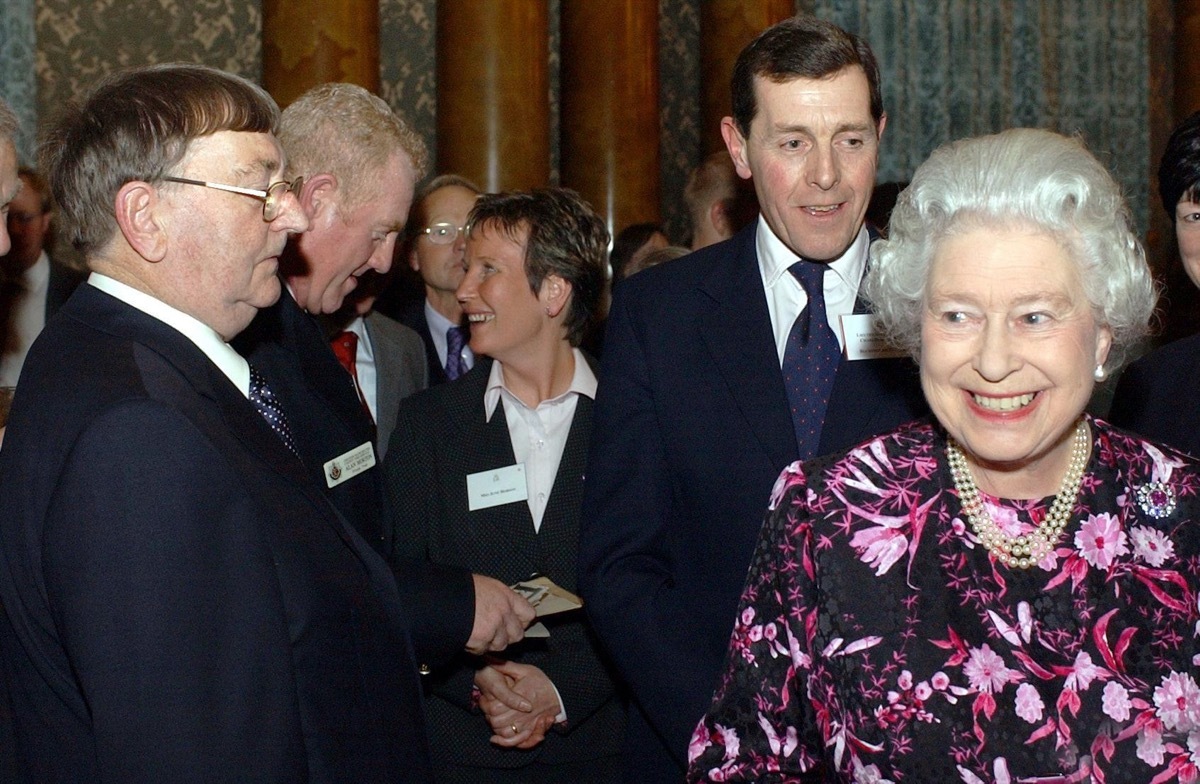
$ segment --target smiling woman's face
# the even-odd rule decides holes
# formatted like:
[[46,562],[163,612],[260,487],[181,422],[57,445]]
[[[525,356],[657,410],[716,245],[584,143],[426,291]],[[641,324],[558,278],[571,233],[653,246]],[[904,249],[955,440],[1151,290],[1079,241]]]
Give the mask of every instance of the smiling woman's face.
[[1106,360],[1112,337],[1107,327],[1099,325],[1084,292],[1077,265],[1057,238],[1018,230],[980,228],[947,237],[938,246],[930,269],[926,310],[922,319],[921,376],[924,392],[934,414],[960,445],[975,469],[987,477],[985,489],[1005,496],[1033,486],[1044,496],[1056,491],[1069,459],[1073,429],[1093,390],[1095,368]]
[[1179,201],[1176,207],[1175,229],[1178,247],[1183,266],[1188,276],[1194,285],[1200,288],[1200,204],[1193,201],[1185,194]]

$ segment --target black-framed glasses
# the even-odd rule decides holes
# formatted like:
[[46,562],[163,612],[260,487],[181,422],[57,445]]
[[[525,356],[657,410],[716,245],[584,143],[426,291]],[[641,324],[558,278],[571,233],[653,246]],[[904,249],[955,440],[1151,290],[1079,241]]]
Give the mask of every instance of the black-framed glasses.
[[466,227],[457,226],[449,222],[437,222],[424,229],[423,232],[429,239],[430,243],[441,245],[446,245],[454,243],[460,232],[464,232]]
[[201,186],[252,197],[263,201],[263,217],[266,222],[270,222],[278,217],[284,195],[289,191],[298,198],[304,183],[304,177],[300,176],[291,182],[281,181],[269,185],[266,190],[255,189],[218,183],[168,176],[162,178],[166,181]]

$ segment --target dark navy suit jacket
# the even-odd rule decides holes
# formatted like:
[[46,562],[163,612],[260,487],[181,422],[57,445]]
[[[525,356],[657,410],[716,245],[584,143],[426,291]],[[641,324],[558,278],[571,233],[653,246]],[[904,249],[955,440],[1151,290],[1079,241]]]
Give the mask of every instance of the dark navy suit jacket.
[[[628,727],[627,781],[680,782],[690,734],[709,705],[730,636],[740,593],[773,485],[781,470],[796,459],[797,447],[755,249],[755,223],[729,240],[631,277],[617,287],[605,339],[582,521],[579,581],[587,611],[636,699]],[[838,451],[926,412],[913,363],[908,360],[843,361],[838,369],[822,432],[820,453]]]
[[397,320],[401,323],[416,331],[424,343],[428,370],[428,383],[430,387],[445,383],[449,380],[445,370],[440,361],[436,347],[433,342],[427,319],[424,312],[425,298],[408,305],[397,315]]
[[329,503],[251,404],[193,343],[169,326],[90,286],[84,286],[44,330],[29,355],[0,457],[0,589],[7,615],[3,643],[19,742],[30,782],[428,782],[430,774],[417,675],[401,601],[387,565]]
[[1168,344],[1137,360],[1123,372],[1114,395],[1108,418],[1115,425],[1138,433],[1151,440],[1161,442],[1200,457],[1200,383],[1200,335],[1194,335]]
[[[360,405],[352,379],[337,360],[317,321],[299,307],[285,288],[277,304],[261,311],[248,329],[234,341],[236,348],[266,377],[288,417],[297,446],[312,481],[325,492],[345,518],[381,553],[390,551],[390,532],[384,528],[382,470],[379,465],[330,488],[323,465],[374,438],[373,424]],[[474,585],[469,572],[416,561],[409,563],[393,563],[401,596],[413,619],[412,637],[421,664],[433,668],[453,657],[467,643],[474,619]],[[403,444],[393,444],[393,448],[408,448]]]

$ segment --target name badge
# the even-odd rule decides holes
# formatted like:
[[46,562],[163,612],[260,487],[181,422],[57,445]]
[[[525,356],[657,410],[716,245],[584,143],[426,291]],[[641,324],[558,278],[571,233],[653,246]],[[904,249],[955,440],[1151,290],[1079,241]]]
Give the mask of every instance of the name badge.
[[850,314],[841,316],[841,326],[847,359],[852,361],[876,359],[901,358],[906,356],[906,352],[892,345],[885,339],[878,317],[874,314]]
[[362,473],[376,465],[376,458],[372,443],[368,441],[325,463],[323,467],[328,488],[332,488]]
[[525,467],[523,462],[509,466],[480,472],[466,476],[469,511],[474,511],[526,500],[528,495]]

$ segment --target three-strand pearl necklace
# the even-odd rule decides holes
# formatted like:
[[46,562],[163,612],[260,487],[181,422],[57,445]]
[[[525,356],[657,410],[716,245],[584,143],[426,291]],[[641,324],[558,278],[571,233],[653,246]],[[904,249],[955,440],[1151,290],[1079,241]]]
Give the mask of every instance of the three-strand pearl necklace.
[[1081,419],[1076,428],[1070,461],[1059,490],[1046,516],[1033,532],[1015,537],[1009,537],[1001,531],[985,508],[965,457],[953,438],[948,439],[946,450],[951,475],[963,509],[976,535],[985,548],[1007,566],[1026,569],[1037,563],[1056,545],[1071,517],[1089,455],[1090,437],[1086,422]]

